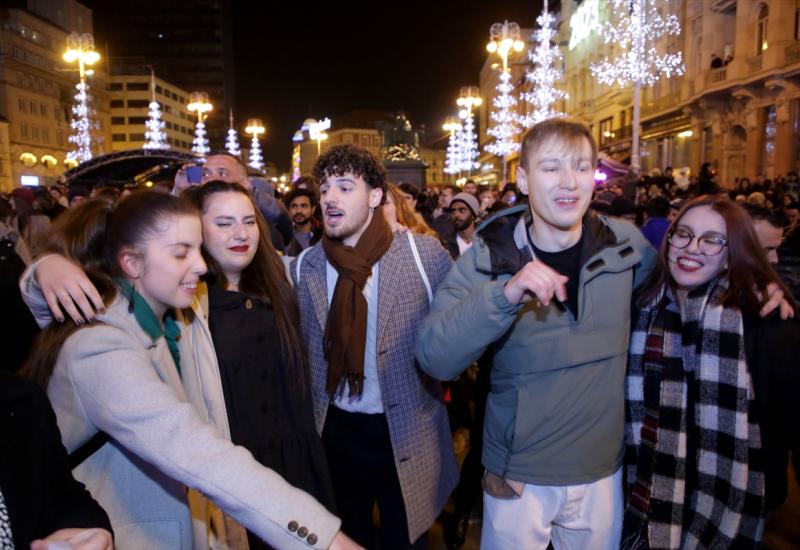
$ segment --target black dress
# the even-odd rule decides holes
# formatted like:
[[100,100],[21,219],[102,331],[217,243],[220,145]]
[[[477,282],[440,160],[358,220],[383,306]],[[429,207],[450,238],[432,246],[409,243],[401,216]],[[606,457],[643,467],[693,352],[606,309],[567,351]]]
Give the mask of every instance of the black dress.
[[[209,323],[219,365],[232,442],[249,450],[257,461],[279,473],[290,484],[309,493],[331,511],[335,512],[333,488],[322,442],[316,431],[310,394],[308,390],[303,394],[297,389],[281,353],[279,339],[272,309],[265,303],[235,291],[228,291],[211,287],[209,291],[210,312]],[[255,537],[249,536],[252,549]]]

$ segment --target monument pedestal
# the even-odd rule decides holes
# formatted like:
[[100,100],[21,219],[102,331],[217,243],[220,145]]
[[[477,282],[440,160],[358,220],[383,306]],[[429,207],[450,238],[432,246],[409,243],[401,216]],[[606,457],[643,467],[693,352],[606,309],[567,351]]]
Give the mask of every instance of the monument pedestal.
[[406,183],[410,183],[416,186],[421,191],[426,190],[426,170],[427,166],[424,162],[416,160],[388,161],[383,162],[388,174],[388,181],[395,184]]

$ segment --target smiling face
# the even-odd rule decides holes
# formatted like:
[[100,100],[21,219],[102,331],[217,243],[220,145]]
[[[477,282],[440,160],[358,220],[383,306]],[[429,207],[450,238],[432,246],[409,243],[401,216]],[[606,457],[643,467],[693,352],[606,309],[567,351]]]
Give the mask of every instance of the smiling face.
[[342,240],[345,245],[354,246],[371,220],[372,215],[370,209],[378,207],[381,202],[383,192],[380,188],[372,189],[361,176],[357,176],[349,172],[345,172],[342,176],[328,175],[320,187],[320,202],[323,213],[323,218],[325,233],[329,238]]
[[[690,290],[706,283],[718,275],[727,268],[728,260],[728,249],[725,245],[718,254],[705,254],[701,249],[711,244],[727,238],[727,229],[725,221],[722,216],[707,205],[701,205],[687,210],[680,219],[676,221],[673,230],[687,237],[691,234],[692,238],[688,245],[682,249],[672,245],[673,237],[668,243],[667,259],[671,276],[680,289]],[[707,240],[705,245],[700,240]]]
[[219,265],[230,285],[237,288],[241,272],[253,261],[259,241],[259,234],[254,207],[250,198],[239,191],[214,193],[206,200],[202,217],[203,245],[206,251]]
[[201,254],[202,233],[200,220],[197,216],[181,215],[166,218],[153,236],[133,249],[123,249],[120,254],[120,262],[123,272],[160,319],[169,308],[186,308],[191,307],[199,278],[206,272],[206,265]]
[[558,244],[564,240],[557,237],[557,233],[574,234],[580,237],[582,218],[588,208],[594,188],[593,154],[591,145],[587,138],[582,139],[577,147],[554,136],[542,142],[529,158],[526,168],[520,166],[517,171],[517,184],[521,191],[528,195],[534,222],[534,230],[553,236],[552,243],[544,243],[536,242],[537,246],[561,249],[569,247]]

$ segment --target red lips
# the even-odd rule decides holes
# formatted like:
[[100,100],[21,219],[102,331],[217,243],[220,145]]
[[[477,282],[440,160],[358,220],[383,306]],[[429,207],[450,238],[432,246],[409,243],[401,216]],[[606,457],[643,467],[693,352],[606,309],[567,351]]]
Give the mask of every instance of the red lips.
[[241,253],[247,252],[249,249],[249,245],[239,245],[237,246],[229,247],[229,250],[236,252]]

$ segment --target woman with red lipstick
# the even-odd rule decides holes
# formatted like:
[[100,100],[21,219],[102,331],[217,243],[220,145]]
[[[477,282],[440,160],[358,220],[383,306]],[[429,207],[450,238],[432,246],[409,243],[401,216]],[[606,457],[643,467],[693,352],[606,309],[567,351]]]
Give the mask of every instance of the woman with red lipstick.
[[[220,181],[213,181],[187,191],[188,198],[201,210],[204,257],[209,269],[197,291],[203,310],[208,312],[208,319],[219,366],[232,441],[247,448],[260,463],[273,469],[293,485],[310,493],[331,510],[334,506],[333,491],[322,442],[315,428],[307,377],[307,363],[300,330],[296,301],[282,261],[271,244],[266,225],[246,190],[241,186]],[[249,536],[250,548],[260,548],[263,544],[255,537]]]
[[634,319],[626,384],[626,434],[627,504],[624,520],[622,548],[748,547],[757,545],[763,534],[764,513],[779,507],[787,496],[787,463],[790,449],[796,460],[800,449],[800,400],[800,369],[796,369],[800,348],[800,324],[794,319],[784,321],[776,314],[760,317],[761,299],[770,283],[780,286],[789,301],[792,296],[769,265],[745,210],[730,199],[703,195],[684,205],[661,247],[659,264],[638,300],[639,314]]

